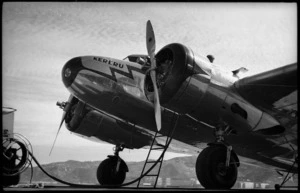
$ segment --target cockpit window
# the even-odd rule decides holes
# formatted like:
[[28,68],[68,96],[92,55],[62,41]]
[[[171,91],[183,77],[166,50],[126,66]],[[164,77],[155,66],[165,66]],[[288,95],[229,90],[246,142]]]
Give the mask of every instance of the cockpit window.
[[148,56],[146,55],[132,55],[128,56],[125,58],[123,60],[137,63],[143,66],[150,65],[150,60]]

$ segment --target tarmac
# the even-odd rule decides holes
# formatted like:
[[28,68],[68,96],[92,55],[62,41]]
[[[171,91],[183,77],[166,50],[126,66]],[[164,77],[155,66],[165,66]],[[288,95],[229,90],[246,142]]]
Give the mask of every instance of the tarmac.
[[[253,192],[259,192],[263,191],[268,192],[278,192],[277,190],[273,189],[237,189],[223,190],[215,189],[209,190],[201,188],[151,188],[145,187],[147,188],[124,187],[118,188],[84,188],[80,187],[60,186],[46,186],[42,187],[36,186],[29,186],[27,187],[7,187],[2,190],[7,191],[99,191],[97,192],[106,191],[112,192],[117,191],[135,191],[142,192],[146,191],[153,192],[151,191],[157,192],[155,191],[164,192],[172,192],[176,191],[189,192],[199,191],[208,192],[234,192],[238,191]],[[283,188],[279,191],[282,192],[298,192],[298,188],[289,189]]]

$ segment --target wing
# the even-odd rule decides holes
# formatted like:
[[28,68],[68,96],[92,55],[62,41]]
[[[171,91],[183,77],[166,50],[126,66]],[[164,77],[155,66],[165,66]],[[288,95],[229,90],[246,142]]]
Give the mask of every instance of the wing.
[[271,109],[274,107],[278,109],[281,109],[285,107],[275,107],[278,106],[273,104],[282,99],[292,93],[294,93],[290,104],[286,104],[289,102],[285,102],[284,106],[291,105],[289,106],[296,107],[297,105],[297,98],[296,100],[297,94],[297,62],[286,66],[269,71],[263,73],[248,77],[246,77],[236,82],[235,85],[239,93],[246,99],[254,105],[263,109]]
[[[241,96],[260,109],[276,118],[285,129],[285,132],[279,136],[274,136],[270,133],[262,133],[268,140],[272,140],[275,144],[274,148],[263,151],[259,153],[265,156],[282,162],[293,161],[297,147],[297,115],[298,117],[297,108],[297,63],[284,66],[276,69],[238,80],[235,84],[237,91]],[[282,147],[289,147],[290,151],[286,152],[278,151]]]

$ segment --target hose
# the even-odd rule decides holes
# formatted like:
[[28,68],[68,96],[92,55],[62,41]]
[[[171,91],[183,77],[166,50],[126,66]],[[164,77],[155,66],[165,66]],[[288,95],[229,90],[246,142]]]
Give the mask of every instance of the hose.
[[92,185],[76,184],[67,182],[57,178],[54,176],[53,176],[43,169],[43,168],[39,163],[32,153],[29,150],[28,152],[37,165],[47,176],[56,181],[73,187],[77,187],[94,188],[116,188],[130,185],[138,181],[148,174],[157,164],[159,161],[163,156],[172,140],[173,135],[176,127],[177,125],[178,119],[177,117],[176,121],[175,125],[174,125],[172,133],[167,144],[166,143],[166,148],[165,148],[160,156],[154,164],[142,175],[138,178],[134,180],[123,184],[117,185]]

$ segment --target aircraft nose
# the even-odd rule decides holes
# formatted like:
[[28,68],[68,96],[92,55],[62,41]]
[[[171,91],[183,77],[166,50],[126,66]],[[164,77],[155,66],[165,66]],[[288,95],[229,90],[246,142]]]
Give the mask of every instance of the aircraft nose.
[[65,86],[68,87],[72,84],[77,75],[79,71],[83,69],[82,61],[80,57],[75,57],[77,58],[73,58],[67,62],[64,66],[62,70],[62,80]]

